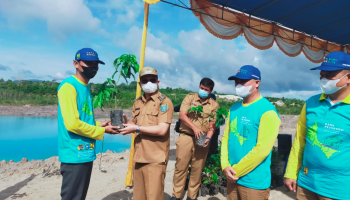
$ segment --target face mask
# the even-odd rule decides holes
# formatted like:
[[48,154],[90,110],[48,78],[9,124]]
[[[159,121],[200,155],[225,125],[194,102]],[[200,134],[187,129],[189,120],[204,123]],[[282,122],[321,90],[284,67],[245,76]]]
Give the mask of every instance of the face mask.
[[145,84],[141,84],[141,86],[142,90],[146,93],[151,93],[155,92],[158,88],[158,84],[157,83],[153,83],[149,81],[150,82],[148,82]]
[[330,80],[325,78],[322,78],[320,81],[321,88],[323,92],[324,93],[328,95],[328,94],[332,94],[336,92],[345,86],[346,84],[345,85],[341,87],[337,87],[336,84],[343,78],[348,74],[345,74],[344,76],[339,79],[334,80]]
[[205,91],[201,89],[200,90],[199,88],[198,93],[201,99],[202,98],[207,98],[209,95],[210,94]]
[[248,86],[244,86],[240,84],[239,83],[236,87],[236,91],[237,95],[244,98],[245,97],[249,96],[255,89],[254,90],[250,92],[251,89],[253,85]]
[[80,74],[86,78],[91,79],[95,76],[98,70],[98,68],[96,67],[87,67],[81,66],[84,71],[83,72],[79,71]]

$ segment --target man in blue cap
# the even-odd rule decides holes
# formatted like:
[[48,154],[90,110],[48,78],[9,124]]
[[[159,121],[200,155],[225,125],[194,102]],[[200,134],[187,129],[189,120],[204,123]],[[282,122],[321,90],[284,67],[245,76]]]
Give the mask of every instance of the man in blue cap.
[[119,128],[110,125],[110,121],[100,122],[95,122],[89,84],[89,82],[96,74],[98,70],[98,64],[104,64],[104,62],[100,61],[97,54],[93,49],[87,48],[83,48],[77,52],[73,64],[76,69],[76,74],[62,81],[58,88],[58,153],[61,164],[60,171],[63,177],[62,183],[61,194],[62,200],[81,200],[85,199],[89,185],[93,163],[96,158],[95,145],[95,141],[103,138],[105,132],[112,134],[119,134],[114,130]]
[[229,77],[229,80],[234,80],[237,94],[243,98],[243,100],[233,105],[229,110],[228,120],[222,141],[221,152],[221,161],[222,169],[227,179],[227,200],[267,200],[269,196],[269,188],[271,184],[271,174],[270,170],[271,160],[271,152],[279,131],[281,121],[275,108],[267,99],[262,97],[259,92],[261,77],[259,69],[249,65],[246,65],[240,68],[236,75]]
[[323,92],[308,99],[305,104],[299,117],[296,134],[291,151],[285,175],[285,185],[288,189],[297,193],[297,199],[302,200],[311,200],[350,199],[349,187],[350,179],[349,161],[350,157],[350,59],[350,55],[342,52],[332,52],[326,56],[321,66],[310,69],[313,70],[320,70],[320,85]]

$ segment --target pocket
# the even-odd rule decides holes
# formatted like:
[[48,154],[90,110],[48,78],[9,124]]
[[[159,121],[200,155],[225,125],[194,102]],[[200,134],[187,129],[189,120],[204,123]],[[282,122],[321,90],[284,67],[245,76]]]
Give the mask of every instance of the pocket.
[[158,117],[159,111],[157,110],[147,110],[146,112],[148,125],[157,125],[158,123]]

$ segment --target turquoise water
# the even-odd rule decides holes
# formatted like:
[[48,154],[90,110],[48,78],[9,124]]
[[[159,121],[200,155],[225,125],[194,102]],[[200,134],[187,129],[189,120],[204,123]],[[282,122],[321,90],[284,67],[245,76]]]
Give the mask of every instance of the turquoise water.
[[[28,160],[39,159],[46,159],[50,157],[58,155],[57,122],[57,118],[39,117],[24,117],[0,116],[0,160],[5,160],[7,161],[12,160],[16,162],[21,160],[25,156]],[[106,133],[104,141],[104,151],[109,150],[117,152],[121,152],[130,148],[131,141],[131,137],[127,136],[113,135],[107,135]],[[97,141],[96,146],[96,153],[100,153],[101,149],[101,141]]]

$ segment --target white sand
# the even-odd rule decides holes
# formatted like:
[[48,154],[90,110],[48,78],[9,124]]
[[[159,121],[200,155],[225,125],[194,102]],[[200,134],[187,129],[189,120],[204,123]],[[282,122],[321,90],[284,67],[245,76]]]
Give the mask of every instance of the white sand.
[[[28,199],[39,200],[37,199],[51,200],[60,199],[60,190],[62,178],[59,174],[59,162],[57,157],[52,157],[44,161],[17,162],[19,163],[1,161],[0,166],[0,199]],[[106,173],[99,171],[99,155],[94,164],[91,181],[87,197],[88,200],[97,200],[101,199],[106,200],[118,199],[127,200],[132,199],[132,190],[124,190],[124,182],[127,171],[129,152],[115,153],[110,152],[103,154],[102,163],[102,169],[106,170]],[[171,154],[170,161],[167,168],[167,173],[165,183],[165,190],[164,195],[166,200],[170,199],[172,192],[172,184],[175,162],[175,151],[172,149]],[[269,199],[276,200],[284,200],[295,199],[295,194],[291,192],[287,193],[285,188],[282,187],[272,191]],[[220,194],[216,196],[198,197],[199,200],[220,200],[227,199]],[[52,169],[47,173],[47,172],[50,167]],[[46,173],[46,177],[42,175]],[[54,163],[52,168],[52,163]]]

